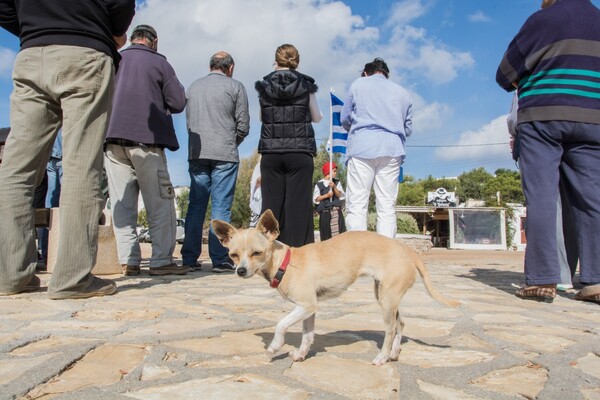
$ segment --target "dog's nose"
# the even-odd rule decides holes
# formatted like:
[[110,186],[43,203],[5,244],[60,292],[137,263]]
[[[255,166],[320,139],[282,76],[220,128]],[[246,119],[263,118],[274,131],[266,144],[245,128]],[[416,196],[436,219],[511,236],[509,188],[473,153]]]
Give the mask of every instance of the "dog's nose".
[[247,273],[247,268],[245,267],[238,267],[236,271],[237,271],[238,276],[242,277],[246,275]]

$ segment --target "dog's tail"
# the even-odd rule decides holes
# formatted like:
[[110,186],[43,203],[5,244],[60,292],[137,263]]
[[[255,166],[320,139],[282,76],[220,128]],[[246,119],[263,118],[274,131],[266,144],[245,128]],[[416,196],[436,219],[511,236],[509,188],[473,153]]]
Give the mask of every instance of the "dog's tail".
[[461,303],[456,300],[447,298],[437,291],[433,285],[429,275],[428,271],[423,262],[420,258],[417,258],[417,264],[416,262],[417,269],[423,281],[424,285],[430,296],[439,302],[443,304],[447,305],[451,307],[458,307]]

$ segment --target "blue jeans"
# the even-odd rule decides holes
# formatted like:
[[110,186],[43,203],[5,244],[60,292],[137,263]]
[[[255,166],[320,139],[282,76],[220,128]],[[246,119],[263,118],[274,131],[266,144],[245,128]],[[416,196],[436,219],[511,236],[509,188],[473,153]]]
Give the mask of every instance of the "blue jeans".
[[[47,192],[45,200],[45,208],[54,208],[59,206],[59,201],[61,189],[62,175],[62,160],[57,158],[51,157],[48,162],[47,166],[48,184]],[[40,245],[40,249],[43,259],[47,261],[48,253],[48,228],[38,228],[39,239]]]
[[[231,221],[231,209],[233,201],[239,164],[234,162],[227,162],[201,159],[203,160],[189,160],[189,174],[191,179],[188,209],[185,222],[185,237],[181,252],[183,265],[196,265],[202,249],[202,231],[209,199],[211,197],[211,219],[219,219],[227,222]],[[214,266],[229,260],[228,251],[220,242],[210,226],[208,243],[209,247],[209,255]]]

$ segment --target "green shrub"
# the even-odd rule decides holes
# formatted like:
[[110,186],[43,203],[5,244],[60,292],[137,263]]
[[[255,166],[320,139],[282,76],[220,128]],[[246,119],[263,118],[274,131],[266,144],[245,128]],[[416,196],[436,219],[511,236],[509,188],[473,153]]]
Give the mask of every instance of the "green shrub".
[[377,216],[376,212],[369,212],[367,216],[367,230],[376,232],[377,230],[376,226],[377,224]]
[[[417,222],[413,216],[409,214],[405,213],[397,213],[397,233],[402,234],[418,234],[420,233]],[[376,224],[377,226],[377,216],[376,212],[370,212],[367,217],[367,229],[370,231],[377,231]]]
[[397,213],[397,232],[403,234],[418,234],[420,233],[416,219],[412,215],[405,213]]

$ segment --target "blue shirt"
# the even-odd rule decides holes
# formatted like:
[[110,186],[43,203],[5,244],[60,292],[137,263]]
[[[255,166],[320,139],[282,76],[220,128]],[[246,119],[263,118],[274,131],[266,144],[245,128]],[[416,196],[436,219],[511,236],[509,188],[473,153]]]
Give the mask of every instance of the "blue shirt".
[[375,74],[371,76],[359,78],[352,83],[341,113],[341,122],[345,129],[349,131],[346,154],[348,159],[354,157],[369,159],[381,157],[405,157],[405,140],[412,132],[412,101],[407,91],[399,85],[389,80],[381,74]]

